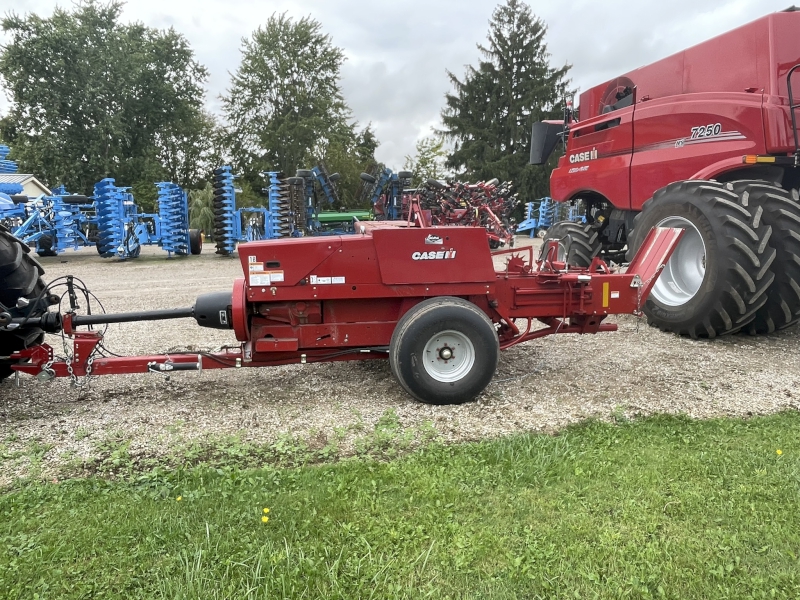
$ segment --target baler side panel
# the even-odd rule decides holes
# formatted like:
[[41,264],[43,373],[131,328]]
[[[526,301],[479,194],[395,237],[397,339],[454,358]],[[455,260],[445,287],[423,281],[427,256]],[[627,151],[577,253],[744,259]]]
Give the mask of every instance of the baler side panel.
[[372,235],[375,244],[382,281],[385,285],[491,283],[495,281],[496,275],[488,245],[487,233],[483,228],[465,227],[425,228],[400,230],[387,228],[375,230]]
[[239,245],[238,250],[243,270],[248,286],[253,287],[265,286],[292,287],[298,285],[302,279],[307,279],[313,270],[342,247],[342,236],[330,236],[323,238],[286,238],[278,240],[263,240]]

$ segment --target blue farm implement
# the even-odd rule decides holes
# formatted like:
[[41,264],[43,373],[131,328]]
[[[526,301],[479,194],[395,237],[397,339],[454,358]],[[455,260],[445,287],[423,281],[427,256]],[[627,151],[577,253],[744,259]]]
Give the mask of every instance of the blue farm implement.
[[298,170],[295,177],[285,178],[281,172],[271,171],[262,173],[268,184],[263,190],[267,198],[266,206],[237,207],[235,181],[236,176],[227,165],[213,170],[213,185],[214,238],[217,254],[226,255],[233,254],[239,242],[253,241],[334,233],[345,233],[344,228],[332,228],[322,223],[331,223],[330,219],[320,220],[320,205],[323,201],[330,205],[339,202],[335,186],[338,174],[329,175],[324,164],[320,163],[312,169]]
[[39,256],[53,256],[68,249],[74,249],[91,244],[87,236],[92,216],[92,201],[84,196],[62,195],[42,196],[32,199],[22,196],[11,197],[12,202],[0,203],[0,219],[9,229],[15,237],[34,249]]
[[401,171],[394,173],[390,168],[384,168],[376,173],[362,173],[360,177],[364,184],[364,194],[369,198],[376,220],[398,220],[404,218],[403,193],[411,184],[412,173],[408,171]]
[[129,188],[115,186],[114,179],[107,178],[97,183],[94,188],[97,232],[97,252],[105,258],[116,257],[123,259],[137,258],[143,245],[159,245],[171,255],[201,254],[202,246],[202,235],[200,231],[188,228],[188,211],[186,193],[175,184],[164,182],[156,184],[159,190],[158,213],[140,213]]

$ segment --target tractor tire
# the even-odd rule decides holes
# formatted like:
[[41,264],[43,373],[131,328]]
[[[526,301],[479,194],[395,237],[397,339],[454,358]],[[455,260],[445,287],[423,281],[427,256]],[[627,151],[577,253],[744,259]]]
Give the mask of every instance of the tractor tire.
[[596,230],[590,225],[566,221],[562,221],[552,225],[545,234],[543,240],[542,253],[546,249],[548,240],[557,240],[559,247],[557,260],[578,267],[589,267],[594,257],[598,255],[602,247],[602,243]]
[[764,181],[731,181],[726,186],[740,196],[743,204],[752,210],[759,208],[763,211],[761,217],[763,222],[773,228],[769,244],[777,251],[774,266],[775,280],[767,293],[767,302],[756,314],[755,319],[743,330],[751,334],[771,333],[797,323],[800,319],[800,197],[797,190],[786,190]]
[[197,229],[190,229],[189,233],[190,251],[191,255],[200,255],[202,251],[203,243],[203,234],[201,230]]
[[[34,300],[44,293],[45,285],[41,277],[44,271],[40,264],[31,256],[29,247],[12,236],[8,230],[0,225],[0,304],[9,309],[13,309],[20,298]],[[15,352],[41,343],[45,335],[39,328],[26,328],[21,331],[0,331],[0,381],[14,373],[11,368],[12,362],[6,358]]]
[[682,227],[687,231],[655,284],[643,308],[650,324],[663,330],[697,338],[711,338],[740,331],[750,324],[767,301],[767,293],[775,278],[771,268],[777,253],[770,244],[772,228],[761,221],[761,212],[744,205],[740,197],[721,182],[693,180],[673,183],[655,192],[635,218],[629,238],[628,260],[632,260],[652,226]]
[[493,324],[483,312],[473,304],[459,298],[445,296],[426,300],[409,310],[399,321],[392,335],[389,352],[390,368],[402,386],[411,396],[422,402],[436,405],[459,404],[472,400],[487,387],[495,373],[499,358],[499,341]]

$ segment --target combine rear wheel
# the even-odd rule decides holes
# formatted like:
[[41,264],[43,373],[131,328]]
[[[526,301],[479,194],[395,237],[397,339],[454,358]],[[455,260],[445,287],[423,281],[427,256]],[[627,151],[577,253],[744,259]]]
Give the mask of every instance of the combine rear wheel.
[[594,257],[598,255],[602,246],[597,231],[590,225],[566,221],[556,223],[547,230],[543,237],[544,241],[543,249],[547,247],[547,242],[551,240],[557,240],[559,247],[557,260],[577,267],[589,267]]
[[741,198],[723,184],[711,181],[684,181],[671,184],[657,191],[634,220],[634,228],[629,237],[629,261],[653,226],[677,227],[685,229],[684,237],[655,284],[644,307],[649,323],[664,330],[694,337],[713,337],[742,330],[755,319],[757,311],[767,302],[767,292],[775,277],[771,268],[777,252],[769,245],[772,228],[760,220],[760,212],[743,205]]
[[777,251],[774,265],[775,281],[768,291],[766,304],[756,313],[755,319],[744,329],[750,334],[769,333],[789,326],[800,321],[800,204],[797,190],[788,191],[763,181],[735,181],[726,185],[740,197],[743,204],[753,211],[759,208],[763,211],[761,217],[763,222],[773,228],[769,244]]
[[464,403],[476,397],[490,382],[496,369],[499,357],[499,342],[494,326],[485,314],[474,305],[462,299],[451,297],[440,297],[423,301],[406,313],[396,326],[390,345],[389,359],[392,372],[406,391],[416,399],[426,403],[439,405]]
[[[24,298],[32,301],[41,295],[45,287],[41,277],[44,271],[37,261],[30,254],[30,249],[20,241],[13,237],[7,229],[0,225],[0,304],[14,314],[18,299]],[[40,343],[44,337],[42,331],[37,328],[26,328],[21,331],[0,331],[0,380],[12,375],[11,362],[6,358],[14,352]]]

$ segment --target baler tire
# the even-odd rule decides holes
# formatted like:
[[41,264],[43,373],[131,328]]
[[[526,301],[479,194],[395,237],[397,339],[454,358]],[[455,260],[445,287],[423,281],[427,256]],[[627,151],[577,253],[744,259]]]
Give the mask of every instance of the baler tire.
[[202,251],[203,243],[203,234],[201,230],[197,229],[190,229],[189,233],[190,251],[191,255],[200,255]]
[[697,338],[711,338],[740,331],[750,324],[767,301],[769,289],[776,277],[771,268],[777,253],[770,244],[773,228],[760,221],[760,211],[751,211],[731,189],[716,181],[688,180],[671,184],[655,192],[635,218],[633,228],[629,235],[628,261],[632,258],[653,226],[683,226],[686,233],[656,282],[643,308],[650,324],[663,330]]
[[761,217],[762,221],[773,228],[769,244],[777,251],[774,266],[775,280],[767,293],[767,301],[756,314],[755,319],[743,330],[751,334],[760,334],[769,333],[788,327],[800,321],[800,196],[797,190],[787,190],[762,180],[732,181],[725,185],[741,197],[743,204],[753,209],[758,206],[763,211]]
[[[34,300],[44,292],[45,285],[41,277],[44,271],[40,264],[30,255],[30,248],[17,239],[4,227],[0,226],[0,303],[7,308],[15,307],[18,299],[23,298]],[[40,328],[25,328],[24,331],[0,331],[0,357],[6,357],[17,351],[39,344],[45,338]],[[0,358],[0,381],[13,374],[11,361]]]
[[570,265],[584,268],[589,267],[592,261],[601,251],[602,245],[598,232],[590,225],[566,221],[554,223],[544,234],[543,252],[547,247],[548,240],[559,240],[559,246],[558,261],[565,262]]
[[[499,360],[499,341],[493,324],[477,306],[460,298],[450,297],[438,297],[423,301],[407,312],[399,321],[392,335],[389,352],[389,359],[391,370],[403,388],[414,398],[424,403],[436,405],[460,404],[472,400],[485,389],[493,377]],[[440,343],[451,349],[454,362],[450,366],[434,353],[434,346]]]

